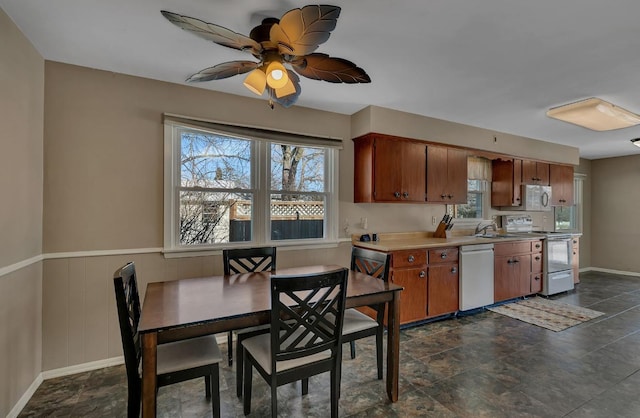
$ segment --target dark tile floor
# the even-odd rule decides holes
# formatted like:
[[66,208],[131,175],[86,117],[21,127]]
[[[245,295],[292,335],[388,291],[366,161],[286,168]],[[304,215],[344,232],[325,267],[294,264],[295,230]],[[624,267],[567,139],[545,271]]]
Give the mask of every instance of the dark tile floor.
[[[554,332],[487,311],[475,315],[444,320],[401,331],[400,400],[393,405],[386,400],[384,382],[376,380],[374,338],[358,342],[358,358],[344,360],[340,415],[346,417],[407,417],[418,416],[441,417],[640,417],[640,278],[592,272],[581,274],[581,283],[575,291],[552,298],[604,312],[604,316],[560,332]],[[126,415],[126,381],[124,367],[118,366],[45,381],[21,413],[20,417],[62,416],[85,417],[122,417]],[[204,397],[204,382],[199,379],[160,389],[158,396],[158,415],[165,417],[206,417],[211,415],[211,406]],[[283,417],[329,417],[328,374],[310,380],[310,394],[301,398],[298,384],[278,388],[280,412]],[[232,370],[224,364],[221,371],[221,391],[222,413],[223,417],[242,417],[242,405],[235,395],[235,379]],[[269,390],[260,377],[254,374],[253,417],[269,416]]]

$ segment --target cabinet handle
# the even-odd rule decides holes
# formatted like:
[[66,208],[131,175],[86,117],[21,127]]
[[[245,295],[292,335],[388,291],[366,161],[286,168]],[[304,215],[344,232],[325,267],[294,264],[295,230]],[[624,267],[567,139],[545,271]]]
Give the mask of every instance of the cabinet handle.
[[450,199],[454,198],[453,197],[453,196],[454,195],[450,194],[446,196]]
[[420,271],[419,276],[421,278],[425,278],[426,276],[426,275],[425,271]]
[[444,259],[448,258],[447,257],[447,253],[446,252],[442,252],[441,254],[441,258]]
[[452,267],[451,269],[451,273],[453,274],[457,273],[457,269],[456,267]]
[[443,199],[447,197],[447,195],[446,194],[442,194],[439,196]]
[[508,259],[507,262],[507,264],[512,264],[515,262],[511,259]]
[[519,260],[517,259],[510,259],[506,262],[509,264],[512,264],[519,263]]
[[534,279],[535,280],[537,281],[541,279],[540,278],[539,276],[535,276]]
[[401,195],[399,191],[395,191],[397,192],[394,192],[394,197],[399,198],[400,198]]
[[408,258],[408,262],[411,263],[413,263],[415,261],[415,257],[412,255],[411,254]]
[[408,198],[409,197],[409,193],[407,192],[403,192],[403,196],[404,198]]
[[540,256],[536,256],[535,259],[537,261],[539,261],[541,259]]
[[541,248],[541,244],[537,243],[536,245],[535,243],[535,248],[537,249]]
[[573,240],[573,244],[577,244],[578,241],[577,240]]
[[574,255],[578,254],[574,251],[573,254]]

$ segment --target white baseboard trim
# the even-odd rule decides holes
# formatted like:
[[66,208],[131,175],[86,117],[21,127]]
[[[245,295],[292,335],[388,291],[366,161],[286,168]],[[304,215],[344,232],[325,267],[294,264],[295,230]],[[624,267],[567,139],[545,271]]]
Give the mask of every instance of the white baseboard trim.
[[19,400],[9,412],[6,418],[17,418],[20,413],[24,408],[38,388],[43,381],[42,373],[40,373],[25,392]]
[[124,364],[124,359],[123,355],[118,357],[110,358],[76,365],[60,368],[42,372],[42,376],[43,380],[66,376],[70,375],[99,369]]
[[607,269],[595,267],[591,267],[584,269],[580,269],[580,272],[587,271],[593,271],[606,273],[624,275],[638,277],[640,277],[640,273],[636,272],[626,271],[615,270],[611,269]]

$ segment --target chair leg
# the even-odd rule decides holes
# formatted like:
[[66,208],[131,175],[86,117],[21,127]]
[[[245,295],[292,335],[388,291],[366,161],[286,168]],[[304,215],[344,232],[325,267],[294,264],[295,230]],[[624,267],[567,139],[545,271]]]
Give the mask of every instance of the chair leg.
[[273,418],[277,418],[277,385],[274,381],[271,384],[271,415]]
[[238,338],[236,342],[236,387],[237,397],[240,398],[242,397],[243,371],[244,364],[243,347],[238,333]]
[[141,385],[139,385],[128,383],[128,393],[127,416],[129,418],[138,418],[140,414],[141,398]]
[[232,367],[233,359],[233,332],[229,330],[228,335],[228,365]]
[[331,418],[338,418],[338,407],[340,378],[339,376],[340,374],[338,370],[332,370],[330,373],[331,385],[330,389],[331,403]]
[[211,387],[211,376],[208,375],[204,377],[205,383],[205,391],[206,399],[210,399],[212,394]]
[[244,414],[247,415],[251,412],[251,408],[252,374],[253,364],[248,361],[248,355],[246,350],[243,350],[244,375],[243,380],[243,386],[244,384],[243,393],[244,398],[243,403]]
[[380,381],[383,377],[383,327],[379,325],[379,328],[376,334],[376,355],[377,359],[378,379]]
[[356,350],[355,341],[351,341],[350,344],[350,349],[351,359],[355,359],[356,355]]
[[307,378],[305,378],[301,380],[302,386],[302,394],[303,396],[308,394],[309,383],[309,379]]
[[220,400],[219,377],[219,367],[217,363],[213,367],[211,377],[210,375],[211,385],[211,390],[212,395],[211,397],[213,418],[220,418]]

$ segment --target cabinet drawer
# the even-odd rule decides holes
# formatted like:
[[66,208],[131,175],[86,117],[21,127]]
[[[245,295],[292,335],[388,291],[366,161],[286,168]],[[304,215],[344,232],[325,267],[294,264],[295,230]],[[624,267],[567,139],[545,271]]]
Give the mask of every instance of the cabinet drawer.
[[531,251],[534,253],[538,252],[542,252],[543,244],[541,240],[537,240],[539,241],[531,241]]
[[535,274],[540,273],[542,272],[543,262],[541,253],[535,253],[532,255],[532,259],[531,272]]
[[459,252],[457,247],[450,247],[446,248],[441,248],[433,249],[428,251],[428,263],[431,264],[443,263],[456,262],[458,261],[458,252]]
[[529,253],[531,252],[532,245],[532,241],[516,241],[512,242],[496,243],[494,246],[494,256],[507,256],[516,254]]
[[392,253],[392,268],[398,268],[420,266],[426,264],[427,254],[425,250],[404,250],[402,251],[396,251]]

